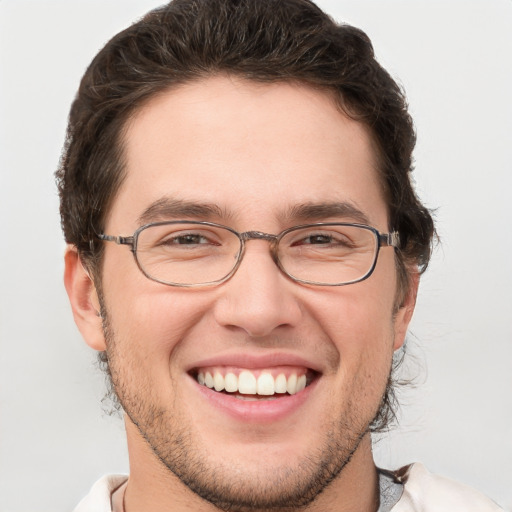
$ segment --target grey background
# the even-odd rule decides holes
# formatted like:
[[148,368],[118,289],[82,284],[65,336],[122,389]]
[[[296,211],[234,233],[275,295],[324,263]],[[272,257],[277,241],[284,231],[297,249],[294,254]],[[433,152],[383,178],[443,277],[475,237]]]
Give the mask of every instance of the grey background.
[[[512,0],[451,1],[323,0],[318,3],[336,18],[363,28],[372,37],[379,59],[406,88],[419,135],[416,156],[416,177],[419,193],[428,206],[437,208],[438,228],[443,242],[423,280],[411,332],[411,347],[419,363],[409,371],[418,375],[419,388],[405,393],[401,428],[377,442],[376,455],[380,464],[392,467],[418,460],[438,472],[476,486],[512,511],[512,231],[512,147]],[[103,379],[94,366],[95,356],[82,341],[72,319],[62,283],[64,245],[59,228],[58,205],[53,178],[64,137],[67,113],[84,68],[109,37],[160,2],[147,0],[0,0],[0,512],[51,511],[70,510],[102,473],[128,471],[122,421],[102,414]]]

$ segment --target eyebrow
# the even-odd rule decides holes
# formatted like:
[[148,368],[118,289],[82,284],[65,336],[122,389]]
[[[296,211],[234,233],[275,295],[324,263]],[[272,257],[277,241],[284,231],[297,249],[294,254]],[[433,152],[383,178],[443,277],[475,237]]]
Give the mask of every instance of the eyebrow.
[[139,225],[144,225],[149,223],[179,218],[200,218],[204,220],[208,220],[231,217],[217,205],[212,203],[201,203],[168,197],[163,197],[155,201],[144,210],[138,218]]
[[302,203],[304,204],[295,205],[288,210],[284,217],[287,220],[306,222],[322,221],[331,217],[349,219],[362,224],[370,224],[369,218],[358,208],[349,202],[341,201],[343,202]]
[[[174,219],[183,219],[192,218],[204,220],[227,220],[233,218],[233,214],[214,203],[202,203],[165,196],[150,204],[141,214],[138,218],[139,225],[144,225],[149,223]],[[288,224],[308,222],[319,222],[330,218],[347,219],[364,224],[370,224],[368,217],[358,208],[349,202],[340,202],[304,203],[292,206],[278,216],[283,224]]]

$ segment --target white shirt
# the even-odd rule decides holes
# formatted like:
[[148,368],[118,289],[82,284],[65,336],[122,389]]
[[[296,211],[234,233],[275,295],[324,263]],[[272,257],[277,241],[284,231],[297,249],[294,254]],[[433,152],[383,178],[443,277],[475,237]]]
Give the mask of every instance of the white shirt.
[[[403,492],[397,503],[391,508],[389,512],[506,512],[482,493],[450,479],[431,474],[422,464],[416,463],[396,472],[397,480],[403,484]],[[107,475],[94,484],[90,492],[78,505],[73,512],[122,512],[122,503],[118,502],[116,508],[112,507],[112,494],[126,482],[128,477],[124,475]],[[122,502],[122,496],[118,493],[116,498]]]
[[502,508],[478,491],[453,480],[432,474],[421,464],[415,463],[408,468],[402,480],[404,484],[404,491],[398,503],[392,508],[392,512],[505,512]]

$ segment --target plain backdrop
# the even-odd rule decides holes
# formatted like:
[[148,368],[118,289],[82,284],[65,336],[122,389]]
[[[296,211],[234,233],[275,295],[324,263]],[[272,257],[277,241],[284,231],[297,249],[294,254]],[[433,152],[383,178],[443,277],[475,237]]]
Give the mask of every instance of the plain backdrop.
[[[435,471],[477,487],[512,511],[512,98],[512,0],[450,1],[418,0],[323,0],[318,3],[339,20],[363,28],[372,39],[379,59],[405,87],[418,131],[415,178],[419,194],[429,207],[437,209],[437,223],[442,242],[422,283],[409,343],[417,361],[410,371],[418,376],[418,387],[402,395],[404,405],[400,427],[377,442],[375,455],[380,465],[394,467],[419,460]],[[62,282],[64,244],[59,227],[58,201],[53,178],[64,138],[67,114],[79,80],[90,60],[110,37],[160,2],[153,0],[0,0],[0,508],[1,512],[62,512],[71,510],[98,477],[107,472],[128,471],[122,420],[102,413],[103,378],[94,365],[95,355],[85,346],[73,322]]]

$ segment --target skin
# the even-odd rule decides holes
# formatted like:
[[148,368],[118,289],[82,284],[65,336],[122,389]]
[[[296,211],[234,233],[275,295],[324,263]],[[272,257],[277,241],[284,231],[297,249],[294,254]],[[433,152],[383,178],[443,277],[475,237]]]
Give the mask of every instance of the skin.
[[[414,273],[406,298],[396,310],[397,279],[393,248],[382,248],[374,274],[364,282],[342,287],[305,286],[287,279],[273,263],[265,240],[249,241],[241,266],[232,278],[219,286],[191,289],[170,287],[149,280],[139,271],[128,248],[106,243],[102,274],[102,298],[84,270],[73,247],[66,254],[65,282],[77,323],[87,343],[96,350],[108,350],[114,385],[126,412],[126,427],[130,459],[130,473],[125,502],[126,511],[195,510],[265,510],[360,511],[378,510],[377,480],[368,428],[379,407],[389,376],[393,352],[402,345],[414,307],[418,279]],[[260,84],[219,75],[154,96],[128,124],[125,137],[127,175],[108,215],[105,233],[128,236],[141,225],[139,217],[150,205],[164,197],[219,206],[208,218],[187,215],[180,218],[215,221],[241,231],[256,230],[274,234],[305,221],[292,215],[292,208],[300,204],[346,202],[362,212],[371,226],[388,233],[388,213],[377,175],[375,154],[367,129],[341,113],[328,93],[293,83]],[[298,356],[315,366],[319,376],[300,405],[274,421],[245,421],[226,413],[206,399],[188,372],[198,361],[232,354]],[[309,222],[360,220],[331,213]]]

